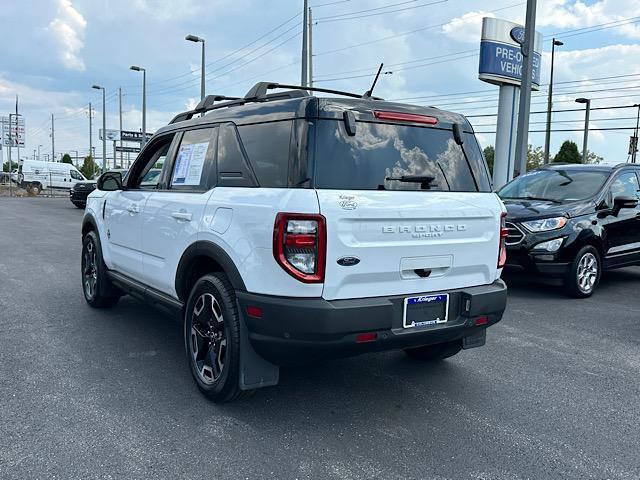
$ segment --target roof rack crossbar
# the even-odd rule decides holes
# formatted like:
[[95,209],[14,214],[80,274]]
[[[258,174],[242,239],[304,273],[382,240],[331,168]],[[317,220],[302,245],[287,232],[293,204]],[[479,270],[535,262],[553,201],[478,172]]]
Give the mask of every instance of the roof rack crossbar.
[[204,99],[200,101],[196,107],[192,110],[186,111],[181,113],[177,115],[171,120],[170,124],[171,124],[191,119],[195,115],[199,113],[204,113],[210,110],[217,108],[218,106],[213,103],[225,100],[232,100],[230,101],[242,100],[238,97],[230,97],[222,95],[207,95]]
[[[283,84],[272,82],[259,82],[248,91],[244,98],[249,101],[255,101],[264,99],[267,95],[267,90],[278,89],[301,90],[306,91],[319,92],[340,95],[355,98],[370,98],[359,94],[337,90],[318,87],[310,87],[297,85]],[[382,98],[375,97],[370,97],[380,101]]]

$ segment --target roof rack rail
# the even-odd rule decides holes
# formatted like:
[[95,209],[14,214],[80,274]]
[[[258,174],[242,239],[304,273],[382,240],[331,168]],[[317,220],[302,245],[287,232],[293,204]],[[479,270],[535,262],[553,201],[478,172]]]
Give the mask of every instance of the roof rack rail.
[[377,100],[382,100],[382,98],[376,97],[368,97],[364,95],[355,93],[317,87],[311,87],[286,84],[281,84],[273,82],[259,82],[250,89],[245,96],[244,99],[248,101],[259,101],[267,98],[267,91],[274,89],[284,89],[318,92],[340,95],[355,98],[365,99],[369,98]]
[[214,108],[214,103],[219,101],[226,100],[242,100],[238,97],[229,97],[222,95],[207,95],[204,99],[200,101],[196,107],[192,110],[186,111],[179,114],[174,117],[169,123],[171,124],[191,119],[195,115],[199,113],[204,113]]

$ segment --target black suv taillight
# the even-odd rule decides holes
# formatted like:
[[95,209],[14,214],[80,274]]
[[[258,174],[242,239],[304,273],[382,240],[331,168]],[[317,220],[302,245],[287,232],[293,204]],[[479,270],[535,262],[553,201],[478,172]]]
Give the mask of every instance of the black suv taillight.
[[503,212],[501,215],[500,227],[499,250],[498,268],[502,268],[505,266],[507,258],[506,241],[508,234],[508,230],[506,226],[506,219],[507,213]]
[[278,264],[288,273],[295,278],[305,283],[322,283],[324,279],[326,255],[326,224],[325,219],[322,215],[308,214],[278,213],[275,220],[273,246],[273,254]]

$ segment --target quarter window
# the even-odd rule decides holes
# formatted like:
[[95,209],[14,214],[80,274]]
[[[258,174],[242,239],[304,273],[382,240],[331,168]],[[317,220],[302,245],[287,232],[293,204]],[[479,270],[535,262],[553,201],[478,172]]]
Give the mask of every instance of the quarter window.
[[288,183],[288,176],[292,125],[293,121],[279,121],[238,127],[242,143],[261,187],[286,187]]

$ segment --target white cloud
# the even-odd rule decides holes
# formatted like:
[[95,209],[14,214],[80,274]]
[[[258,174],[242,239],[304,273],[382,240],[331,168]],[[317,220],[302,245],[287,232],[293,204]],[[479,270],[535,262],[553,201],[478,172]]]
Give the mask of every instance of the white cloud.
[[481,11],[472,11],[453,19],[448,23],[442,27],[443,33],[456,40],[471,43],[479,43],[481,37],[482,23],[482,19],[485,17],[496,17],[493,13]]
[[52,33],[58,45],[60,58],[64,66],[69,69],[83,71],[85,70],[84,60],[78,55],[84,46],[83,38],[87,23],[85,19],[74,7],[70,0],[57,0],[57,16],[49,23],[49,29]]

